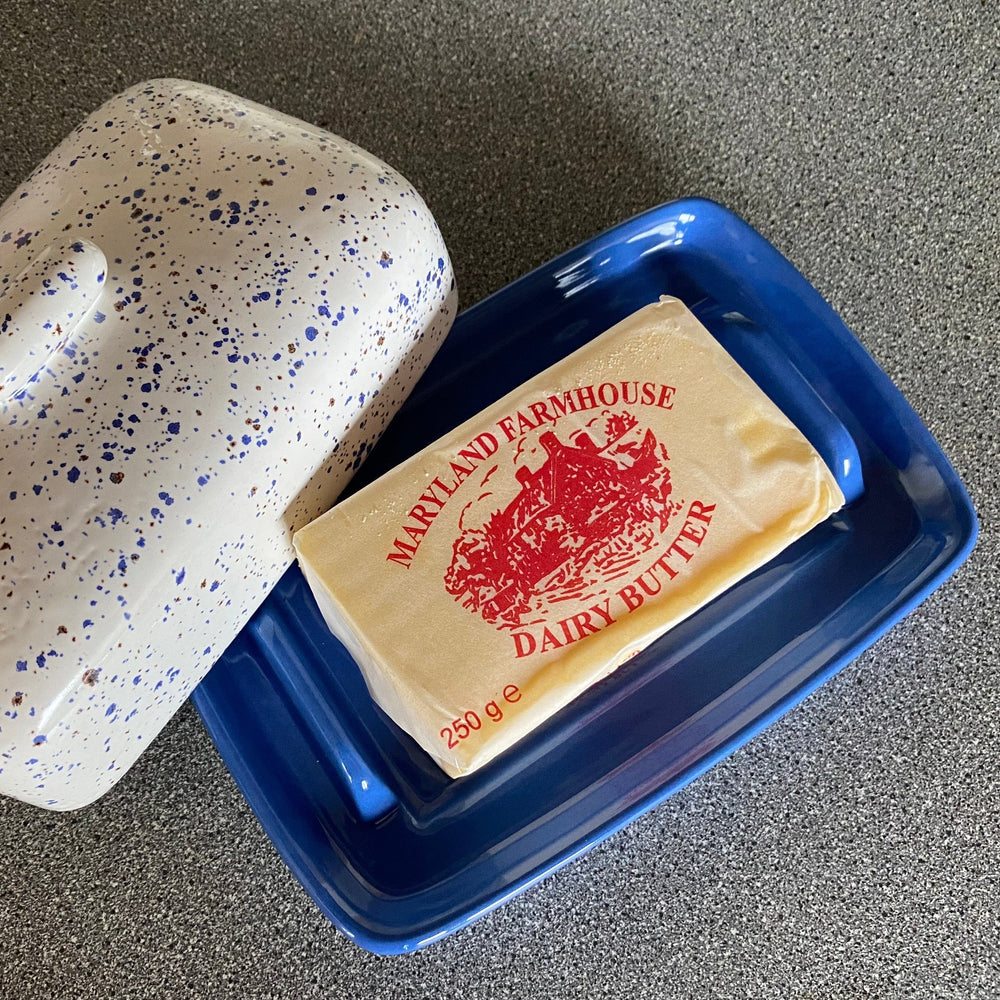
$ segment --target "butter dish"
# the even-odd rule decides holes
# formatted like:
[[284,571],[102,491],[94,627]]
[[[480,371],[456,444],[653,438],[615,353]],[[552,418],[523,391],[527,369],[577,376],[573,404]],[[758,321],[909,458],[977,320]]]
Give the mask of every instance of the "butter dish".
[[954,469],[902,395],[806,279],[754,230],[717,203],[692,198],[659,206],[569,251],[460,314],[440,351],[350,487],[359,489],[661,294],[678,297],[808,439],[831,469],[847,501],[843,509],[682,622],[513,746],[470,775],[453,780],[375,706],[351,657],[329,631],[298,567],[292,567],[198,688],[193,699],[230,770],[284,860],[327,917],[360,946],[385,954],[415,950],[454,932],[570,861],[681,788],[807,696],[937,588],[967,557],[978,531],[972,504]]
[[358,147],[325,131],[209,87],[179,80],[154,80],[117,95],[80,125],[0,207],[0,792],[52,809],[83,806],[110,788],[190,693],[292,562],[291,532],[331,505],[425,367],[455,318],[452,268],[438,228],[422,199],[398,173]]

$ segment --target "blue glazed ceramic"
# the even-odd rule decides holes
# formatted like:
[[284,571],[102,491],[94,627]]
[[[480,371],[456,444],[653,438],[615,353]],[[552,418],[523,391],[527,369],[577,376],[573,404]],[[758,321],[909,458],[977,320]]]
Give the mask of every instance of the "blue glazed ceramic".
[[903,397],[808,282],[756,232],[721,206],[689,199],[651,210],[559,257],[460,315],[442,349],[351,487],[355,489],[663,292],[680,297],[813,442],[839,478],[849,502],[847,507],[638,655],[497,760],[466,778],[452,782],[373,706],[354,663],[327,630],[297,569],[290,569],[252,621],[194,693],[195,702],[219,750],[278,850],[324,913],[357,944],[383,954],[417,949],[465,925],[582,853],[669,796],[783,714],[858,654],[945,580],[969,554],[978,529],[969,497],[948,461]]

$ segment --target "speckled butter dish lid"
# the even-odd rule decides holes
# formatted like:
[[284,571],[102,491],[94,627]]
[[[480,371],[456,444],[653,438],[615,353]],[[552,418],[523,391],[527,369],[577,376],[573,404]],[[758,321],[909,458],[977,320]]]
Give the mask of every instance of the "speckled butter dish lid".
[[337,136],[236,97],[195,83],[157,79],[115,97],[81,124],[0,208],[0,792],[47,808],[70,809],[90,803],[116,782],[194,688],[292,562],[291,532],[329,508],[429,361],[454,319],[456,302],[451,265],[437,226],[417,192],[390,167]]

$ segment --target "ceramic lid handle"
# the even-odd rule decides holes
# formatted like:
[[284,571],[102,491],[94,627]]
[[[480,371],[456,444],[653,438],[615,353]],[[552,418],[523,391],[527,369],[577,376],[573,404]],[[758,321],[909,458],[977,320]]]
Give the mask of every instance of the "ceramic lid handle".
[[93,311],[104,285],[107,262],[102,251],[92,242],[81,240],[64,246],[50,245],[17,276],[4,282],[0,276],[0,405],[23,395],[30,385],[42,376],[60,352],[71,349],[81,322]]

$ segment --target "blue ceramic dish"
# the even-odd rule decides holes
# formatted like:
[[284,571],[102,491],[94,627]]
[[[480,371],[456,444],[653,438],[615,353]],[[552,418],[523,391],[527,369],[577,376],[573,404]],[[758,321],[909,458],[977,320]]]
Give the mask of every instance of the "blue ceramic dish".
[[654,208],[565,254],[463,313],[434,362],[364,466],[355,489],[633,311],[665,293],[680,297],[814,442],[838,476],[850,502],[845,509],[653,644],[497,760],[469,777],[452,782],[374,706],[352,661],[326,628],[297,569],[290,570],[248,626],[194,693],[194,701],[224,759],[282,857],[326,915],[360,946],[385,954],[416,949],[460,928],[582,853],[669,796],[803,699],[941,584],[969,554],[978,529],[969,497],[948,461],[902,396],[808,282],[756,232],[719,205],[689,199]]

